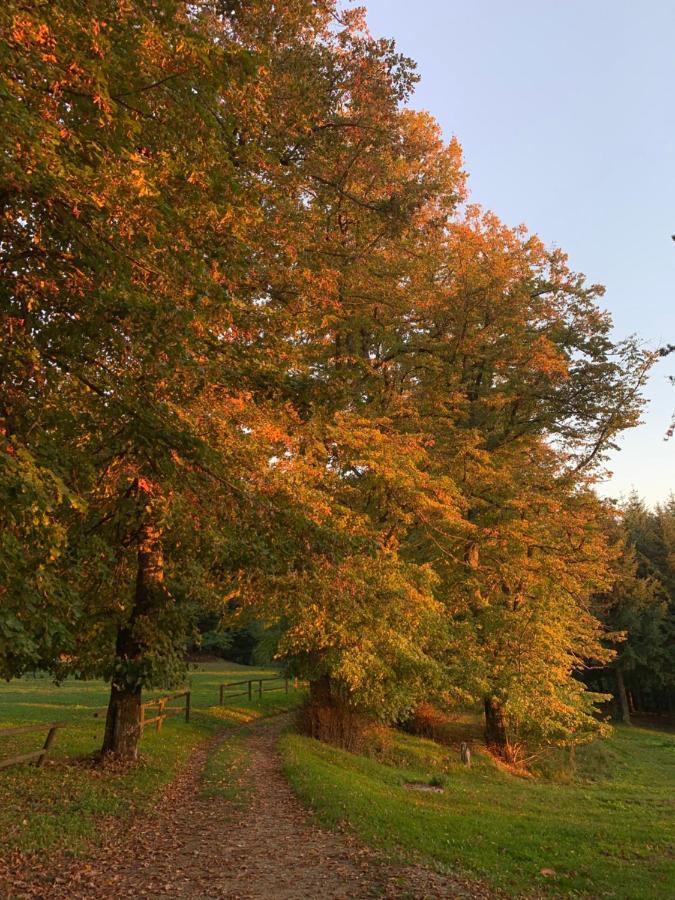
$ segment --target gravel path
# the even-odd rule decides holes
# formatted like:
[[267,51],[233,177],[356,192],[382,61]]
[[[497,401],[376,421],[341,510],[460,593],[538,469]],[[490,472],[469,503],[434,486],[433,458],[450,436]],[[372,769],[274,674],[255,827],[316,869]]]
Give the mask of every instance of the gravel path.
[[371,850],[347,836],[319,829],[294,795],[282,774],[276,745],[280,733],[287,724],[287,717],[279,717],[244,728],[247,761],[243,787],[246,793],[245,809],[223,798],[200,799],[199,792],[201,772],[208,755],[228,734],[205,744],[197,752],[151,813],[140,816],[122,834],[111,833],[102,852],[89,860],[56,858],[37,875],[34,869],[18,866],[0,878],[0,897],[54,900],[98,900],[104,898],[226,898],[233,900],[345,900],[352,898],[471,898],[475,900],[496,897],[485,885],[435,873],[425,868],[383,861]]

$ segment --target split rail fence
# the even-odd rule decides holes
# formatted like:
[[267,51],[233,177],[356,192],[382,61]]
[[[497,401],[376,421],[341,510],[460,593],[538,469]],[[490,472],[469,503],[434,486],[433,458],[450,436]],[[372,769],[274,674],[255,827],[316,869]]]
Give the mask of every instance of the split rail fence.
[[[164,720],[170,715],[179,713],[183,714],[186,722],[190,722],[191,698],[190,690],[176,693],[152,700],[146,702],[141,705],[140,722],[141,731],[142,733],[146,725],[155,724],[155,730],[159,732],[161,730]],[[169,701],[185,698],[182,706],[168,706]],[[146,710],[151,711],[154,709],[158,710],[155,716],[147,717]]]
[[[282,690],[289,694],[289,689],[297,690],[300,685],[298,678],[289,678],[281,676],[272,676],[222,683],[219,687],[219,705],[223,707],[225,699],[245,696],[251,701],[255,693],[258,697],[262,697],[263,693]],[[274,687],[263,687],[263,683],[270,682],[283,682]],[[232,692],[230,688],[243,688]]]
[[[219,698],[221,707],[229,698],[246,697],[251,701],[255,695],[259,697],[268,692],[297,690],[306,684],[296,677],[271,676],[228,682],[219,685]],[[165,720],[169,715],[182,714],[186,722],[190,722],[191,702],[191,691],[186,690],[144,702],[141,706],[140,717],[141,732],[148,726],[154,724],[156,732],[160,731]],[[43,745],[40,749],[0,759],[0,769],[13,765],[33,761],[37,767],[41,767],[54,741],[58,729],[64,727],[65,723],[55,722],[12,727],[0,729],[0,738],[47,730],[47,735]],[[184,697],[182,706],[171,706],[167,704]],[[93,715],[97,718],[100,714],[98,710]]]
[[17,755],[0,760],[0,769],[20,763],[34,761],[35,767],[41,767],[53,743],[58,729],[64,727],[64,723],[44,723],[6,728],[0,729],[0,738],[47,730],[47,736],[41,749]]

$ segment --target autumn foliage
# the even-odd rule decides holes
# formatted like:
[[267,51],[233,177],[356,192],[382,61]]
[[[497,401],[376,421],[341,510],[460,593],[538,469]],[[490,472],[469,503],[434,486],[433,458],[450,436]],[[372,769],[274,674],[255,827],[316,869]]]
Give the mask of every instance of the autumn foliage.
[[361,10],[343,11],[333,2],[93,0],[84,19],[76,0],[34,6],[9,1],[0,10],[3,103],[0,259],[3,271],[0,413],[0,671],[8,677],[34,667],[107,677],[112,691],[104,749],[135,756],[141,688],[181,679],[185,646],[199,610],[260,619],[277,631],[277,657],[318,683],[353,714],[401,719],[429,695],[439,702],[486,702],[501,752],[521,741],[576,742],[598,731],[594,696],[574,674],[589,663],[611,658],[591,597],[611,588],[617,550],[593,484],[616,435],[639,420],[641,385],[650,361],[633,341],[613,342],[609,318],[597,305],[603,291],[569,269],[565,255],[469,203],[460,147],[443,141],[434,119],[406,105],[415,82],[414,64],[368,33]]

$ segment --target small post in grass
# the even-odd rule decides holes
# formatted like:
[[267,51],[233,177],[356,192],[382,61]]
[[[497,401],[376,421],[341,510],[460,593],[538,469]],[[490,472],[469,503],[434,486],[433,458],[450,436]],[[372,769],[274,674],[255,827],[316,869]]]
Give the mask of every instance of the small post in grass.
[[185,722],[189,723],[190,719],[191,705],[191,692],[192,691],[188,690],[185,695]]

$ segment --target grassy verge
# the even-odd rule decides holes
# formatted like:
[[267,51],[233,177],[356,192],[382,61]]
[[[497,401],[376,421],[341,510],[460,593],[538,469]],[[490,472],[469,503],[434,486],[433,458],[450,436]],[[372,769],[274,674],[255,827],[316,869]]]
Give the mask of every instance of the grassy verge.
[[[324,825],[346,824],[364,840],[382,848],[408,851],[442,867],[459,868],[480,876],[511,895],[536,894],[664,900],[675,896],[674,826],[675,736],[666,732],[620,728],[609,741],[578,751],[576,774],[565,783],[541,776],[528,779],[516,777],[496,766],[489,756],[476,752],[470,771],[456,761],[456,751],[423,739],[395,734],[383,761],[350,754],[294,734],[285,735],[282,743],[285,771],[299,796],[314,809]],[[408,786],[413,782],[442,782],[443,793],[413,791]]]
[[[17,849],[27,852],[45,850],[81,853],[98,841],[102,817],[115,816],[122,820],[147,806],[162,787],[169,783],[188,759],[195,747],[216,730],[235,726],[294,707],[303,693],[270,692],[249,701],[246,697],[226,699],[226,706],[218,708],[218,685],[224,681],[275,674],[268,671],[223,662],[203,664],[191,674],[192,714],[189,725],[177,716],[168,719],[158,734],[151,725],[146,730],[141,743],[141,764],[129,771],[103,770],[91,764],[91,754],[99,748],[102,740],[107,689],[105,683],[68,681],[58,686],[45,677],[24,678],[0,685],[0,728],[30,723],[61,721],[67,725],[58,732],[51,757],[42,769],[22,765],[0,770],[0,856]],[[47,731],[11,738],[0,738],[0,758],[40,747]],[[216,779],[224,791],[227,772],[226,753],[222,758],[222,773],[204,788],[215,789]]]

